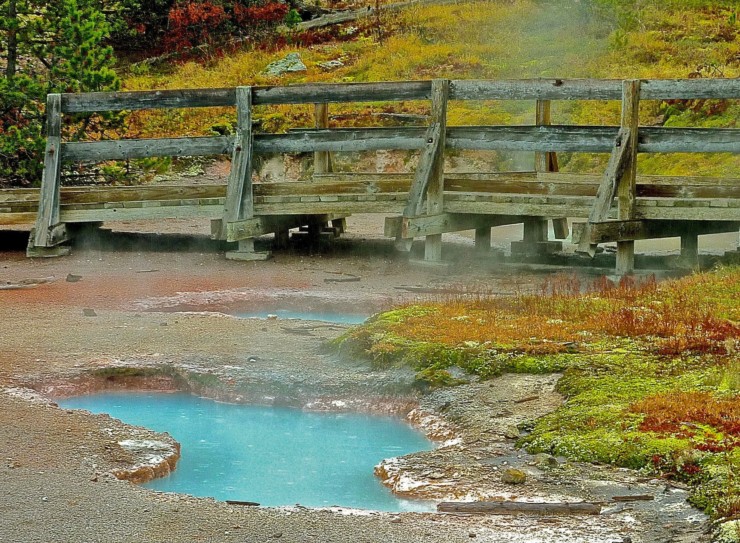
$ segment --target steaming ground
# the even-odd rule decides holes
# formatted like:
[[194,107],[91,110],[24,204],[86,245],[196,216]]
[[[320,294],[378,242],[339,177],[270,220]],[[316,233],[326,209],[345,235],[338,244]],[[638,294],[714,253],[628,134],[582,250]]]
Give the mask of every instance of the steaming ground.
[[[276,301],[375,310],[422,295],[444,297],[452,288],[471,288],[506,293],[536,288],[542,278],[524,273],[491,273],[492,265],[464,259],[471,255],[469,241],[447,249],[453,264],[436,268],[413,265],[395,255],[389,242],[380,240],[379,218],[351,217],[349,239],[320,251],[297,247],[264,263],[227,262],[205,237],[141,236],[109,236],[83,241],[68,258],[28,261],[21,249],[1,254],[0,283],[24,287],[0,292],[0,317],[6,324],[0,348],[0,389],[30,387],[55,395],[104,386],[142,385],[146,381],[105,378],[109,367],[170,371],[147,386],[166,389],[180,387],[173,374],[210,395],[227,399],[328,408],[342,405],[374,410],[403,411],[416,402],[452,425],[457,444],[387,464],[386,471],[402,475],[397,483],[421,485],[432,498],[502,496],[523,499],[608,500],[610,495],[634,492],[655,494],[656,501],[611,508],[598,518],[474,517],[422,514],[348,514],[344,511],[246,509],[204,499],[152,493],[108,475],[141,460],[117,444],[132,431],[138,439],[166,440],[164,436],[133,429],[107,417],[67,411],[0,391],[0,541],[291,541],[450,541],[541,542],[700,541],[706,519],[684,504],[685,493],[627,471],[570,464],[560,476],[536,468],[529,457],[514,449],[511,429],[526,418],[554,409],[561,399],[552,391],[556,376],[512,376],[420,397],[409,371],[374,371],[362,362],[341,362],[324,348],[325,341],[338,336],[344,328],[315,322],[241,319],[202,311],[227,311],[237,306]],[[501,484],[497,471],[504,463],[523,466],[531,475],[528,484],[514,490]],[[204,232],[204,225],[173,221],[166,224],[169,232]],[[516,403],[535,394],[538,401]],[[168,312],[178,307],[191,313]],[[87,379],[91,371],[103,377]]]

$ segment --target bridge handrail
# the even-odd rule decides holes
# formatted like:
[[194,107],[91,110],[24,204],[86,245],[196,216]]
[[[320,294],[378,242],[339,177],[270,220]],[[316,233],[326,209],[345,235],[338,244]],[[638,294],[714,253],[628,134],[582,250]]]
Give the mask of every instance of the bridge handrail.
[[[441,213],[444,187],[444,149],[535,151],[538,172],[557,171],[555,152],[611,153],[609,164],[599,187],[589,224],[601,223],[609,215],[615,199],[619,202],[619,220],[631,222],[635,215],[637,153],[714,152],[740,153],[740,129],[639,127],[639,104],[641,100],[699,99],[740,99],[740,79],[634,80],[552,79],[518,80],[440,80],[403,82],[306,84],[299,85],[72,94],[49,94],[47,102],[47,144],[34,247],[51,247],[64,238],[64,225],[60,223],[60,174],[62,161],[99,161],[164,156],[233,155],[220,236],[225,236],[226,224],[254,217],[254,202],[251,175],[254,154],[315,152],[316,173],[327,173],[328,153],[376,150],[421,150],[420,162],[409,192],[404,218]],[[203,107],[235,107],[238,115],[235,136],[188,137],[63,142],[61,128],[64,114],[112,111]],[[432,108],[428,127],[328,128],[327,103],[404,101],[430,100]],[[537,102],[536,126],[446,126],[447,109],[449,100],[531,100]],[[620,126],[590,126],[556,125],[551,123],[550,102],[556,100],[620,100],[623,106]],[[275,104],[316,104],[317,129],[291,131],[285,134],[256,134],[251,123],[254,106]],[[440,238],[427,245],[437,247],[429,253],[432,260],[440,255]],[[629,268],[632,251],[624,251],[623,267]],[[564,233],[567,225],[561,218],[560,227]],[[593,244],[584,242],[584,247],[593,250]],[[584,240],[591,240],[587,231]]]
[[[622,80],[566,79],[532,79],[528,80],[451,80],[449,100],[621,100]],[[252,86],[253,105],[402,101],[413,100],[428,100],[431,95],[431,81],[399,81],[374,83],[335,83],[301,84],[286,86]],[[192,89],[61,94],[62,113],[82,113],[131,110],[214,107],[234,107],[236,102],[236,88]],[[642,80],[641,100],[705,99],[740,99],[740,79],[699,79]]]

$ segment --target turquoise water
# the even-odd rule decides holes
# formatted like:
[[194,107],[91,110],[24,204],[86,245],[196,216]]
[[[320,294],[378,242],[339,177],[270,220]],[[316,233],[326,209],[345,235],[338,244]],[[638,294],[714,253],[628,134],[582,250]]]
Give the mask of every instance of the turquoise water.
[[361,324],[370,316],[366,314],[354,314],[343,312],[315,311],[302,311],[283,309],[278,309],[273,311],[262,311],[237,313],[236,316],[242,318],[257,318],[266,319],[270,315],[275,315],[281,319],[295,319],[319,321],[343,324]]
[[141,393],[117,393],[74,397],[57,402],[64,408],[85,409],[95,413],[106,413],[127,423],[170,433],[182,446],[182,455],[177,468],[170,476],[152,481],[143,486],[160,491],[182,493],[225,500],[253,501],[265,506],[275,506],[299,504],[310,507],[338,506],[391,511],[431,510],[431,504],[398,499],[373,475],[373,467],[383,459],[431,448],[431,443],[422,435],[398,419],[357,414],[311,413],[295,409],[219,403],[185,394]]

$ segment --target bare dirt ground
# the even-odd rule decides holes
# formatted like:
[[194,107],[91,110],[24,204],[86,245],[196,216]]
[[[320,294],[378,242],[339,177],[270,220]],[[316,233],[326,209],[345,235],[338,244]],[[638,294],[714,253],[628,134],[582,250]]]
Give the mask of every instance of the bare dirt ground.
[[[543,276],[496,265],[496,259],[474,260],[469,238],[457,235],[446,249],[446,265],[429,267],[409,262],[380,237],[382,218],[350,217],[350,233],[344,239],[314,248],[297,243],[267,262],[227,262],[220,247],[206,238],[208,224],[174,221],[163,224],[117,224],[114,229],[133,233],[106,233],[78,240],[71,257],[31,261],[24,256],[25,238],[20,232],[0,232],[0,317],[3,323],[0,357],[0,542],[125,541],[382,541],[611,542],[696,541],[702,539],[707,520],[685,504],[686,492],[628,471],[567,463],[560,459],[530,457],[514,448],[517,424],[552,410],[563,400],[553,391],[557,376],[514,376],[428,393],[415,386],[411,371],[375,371],[362,361],[342,361],[325,345],[347,326],[296,320],[239,319],[223,314],[245,309],[285,307],[368,314],[418,296],[444,297],[461,288],[506,294],[537,288]],[[294,508],[245,508],[211,500],[148,491],[112,475],[133,470],[165,473],[177,456],[176,446],[168,436],[130,427],[108,417],[59,409],[48,399],[93,390],[128,387],[181,390],[232,401],[284,404],[313,409],[357,409],[409,414],[415,423],[448,443],[432,451],[384,462],[378,473],[398,493],[433,499],[511,499],[529,501],[605,501],[602,515],[591,517],[470,516],[423,513],[399,514]],[[515,487],[501,482],[501,472],[511,465],[528,473],[527,483]],[[613,495],[651,494],[653,502],[609,503]],[[157,442],[154,452],[121,444]]]

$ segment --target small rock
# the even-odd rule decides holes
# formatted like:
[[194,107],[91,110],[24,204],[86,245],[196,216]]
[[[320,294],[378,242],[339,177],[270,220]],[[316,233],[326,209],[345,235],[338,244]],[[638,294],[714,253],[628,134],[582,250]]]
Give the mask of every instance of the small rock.
[[439,472],[434,472],[430,474],[429,473],[429,478],[432,479],[441,479],[445,477],[445,476],[443,473]]
[[303,72],[308,70],[298,53],[291,53],[282,59],[271,63],[267,66],[263,72],[265,75],[278,76],[292,72]]
[[68,274],[66,278],[66,281],[69,282],[77,282],[81,280],[82,279],[82,275]]
[[268,314],[267,317],[268,320],[275,320],[279,317],[275,314]]
[[276,539],[280,538],[284,535],[283,534],[282,532],[278,532],[273,534],[269,537]]
[[344,63],[338,60],[332,60],[324,62],[318,63],[318,66],[322,69],[326,71],[331,71],[339,68],[344,67]]
[[48,501],[48,497],[45,496],[41,498],[41,501],[46,502]]
[[549,454],[545,453],[539,453],[533,456],[534,464],[535,465],[540,468],[545,469],[557,467],[559,464],[558,460],[553,456]]
[[250,363],[254,363],[259,361],[259,358],[256,356],[252,355],[247,358],[247,361]]
[[477,534],[473,532],[470,532],[468,535],[469,538],[473,538],[477,537]]
[[95,317],[98,315],[97,314],[94,309],[88,308],[84,308],[83,311],[83,315],[87,317]]
[[509,426],[504,429],[503,435],[507,438],[510,439],[518,439],[520,436],[520,430],[515,426]]
[[527,479],[527,475],[522,471],[518,469],[514,468],[508,468],[503,471],[501,477],[501,481],[507,484],[521,484],[525,483]]

